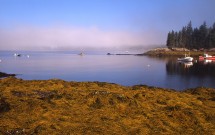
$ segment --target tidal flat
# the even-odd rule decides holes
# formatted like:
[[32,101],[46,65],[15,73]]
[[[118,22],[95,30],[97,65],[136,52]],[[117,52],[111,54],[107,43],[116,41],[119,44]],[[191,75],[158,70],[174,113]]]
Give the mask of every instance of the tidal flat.
[[215,89],[199,87],[200,88],[190,89],[183,91],[178,91],[153,87],[142,85],[127,87],[116,84],[101,82],[69,82],[62,80],[55,79],[47,80],[24,80],[13,77],[8,77],[0,80],[0,134],[85,134],[206,134],[210,135],[215,133]]

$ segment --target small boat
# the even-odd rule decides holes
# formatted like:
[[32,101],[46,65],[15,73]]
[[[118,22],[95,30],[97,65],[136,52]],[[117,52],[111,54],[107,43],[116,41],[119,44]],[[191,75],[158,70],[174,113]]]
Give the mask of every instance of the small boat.
[[14,56],[16,57],[18,57],[16,56],[21,57],[21,54],[19,54],[15,53]]
[[77,55],[83,56],[85,54],[81,52],[80,54]]
[[209,54],[204,54],[203,56],[199,56],[199,60],[206,60],[204,59],[209,60],[215,60],[215,56],[207,55]]
[[188,62],[192,62],[193,61],[193,57],[187,56],[186,57],[186,53],[185,56],[181,58],[178,58],[178,61]]

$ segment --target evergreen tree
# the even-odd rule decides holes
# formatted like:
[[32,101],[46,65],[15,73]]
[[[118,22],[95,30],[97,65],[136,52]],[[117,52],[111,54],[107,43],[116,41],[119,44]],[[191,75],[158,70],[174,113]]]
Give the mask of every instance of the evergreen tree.
[[199,40],[199,44],[200,43],[199,47],[202,48],[208,48],[206,44],[206,41],[208,33],[206,22],[204,22],[199,28],[199,38],[198,36]]
[[183,27],[182,30],[182,43],[181,47],[184,47],[182,48],[186,47],[187,42],[187,38],[186,34],[187,36],[186,31],[186,27]]
[[175,42],[174,31],[168,33],[167,44],[168,48],[176,47],[175,46]]
[[210,46],[208,47],[215,48],[215,23],[214,23],[212,28],[210,32],[210,40],[209,38],[210,42],[209,40]]
[[199,28],[192,29],[192,23],[191,21],[187,24],[188,25],[184,27],[178,32],[174,32],[172,29],[172,31],[168,33],[167,40],[167,44],[168,48],[177,47],[179,47],[191,49],[195,49],[206,48],[206,49],[215,48],[215,22],[212,27],[208,28],[205,21]]
[[192,48],[193,44],[192,43],[192,36],[193,30],[191,21],[190,21],[187,26],[186,33],[186,46],[185,44],[186,48]]

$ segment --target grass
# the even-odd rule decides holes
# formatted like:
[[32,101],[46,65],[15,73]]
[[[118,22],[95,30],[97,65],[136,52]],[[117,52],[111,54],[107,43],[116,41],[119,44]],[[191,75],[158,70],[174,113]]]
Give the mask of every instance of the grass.
[[94,134],[167,134],[215,134],[215,103],[214,99],[215,95],[215,90],[208,88],[199,88],[191,89],[180,92],[166,89],[149,87],[144,85],[130,87],[126,87],[114,84],[95,82],[68,82],[61,80],[57,80],[35,81],[37,80],[27,81],[11,77],[0,79],[0,134]]

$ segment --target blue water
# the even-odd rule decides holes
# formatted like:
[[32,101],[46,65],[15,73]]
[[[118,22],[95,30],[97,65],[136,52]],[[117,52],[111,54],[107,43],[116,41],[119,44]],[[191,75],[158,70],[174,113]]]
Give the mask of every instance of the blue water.
[[[177,62],[176,58],[155,58],[144,56],[120,55],[106,55],[106,52],[85,52],[84,56],[76,55],[80,52],[71,51],[63,52],[18,52],[23,55],[20,57],[15,57],[12,55],[16,52],[8,51],[0,51],[0,72],[12,73],[17,74],[17,78],[21,78],[27,80],[41,80],[57,78],[69,81],[95,81],[115,83],[127,86],[137,85],[142,84],[152,86],[175,89],[180,90],[202,86],[215,88],[215,64],[212,62],[204,62],[182,63]],[[28,59],[27,55],[31,56]]]

